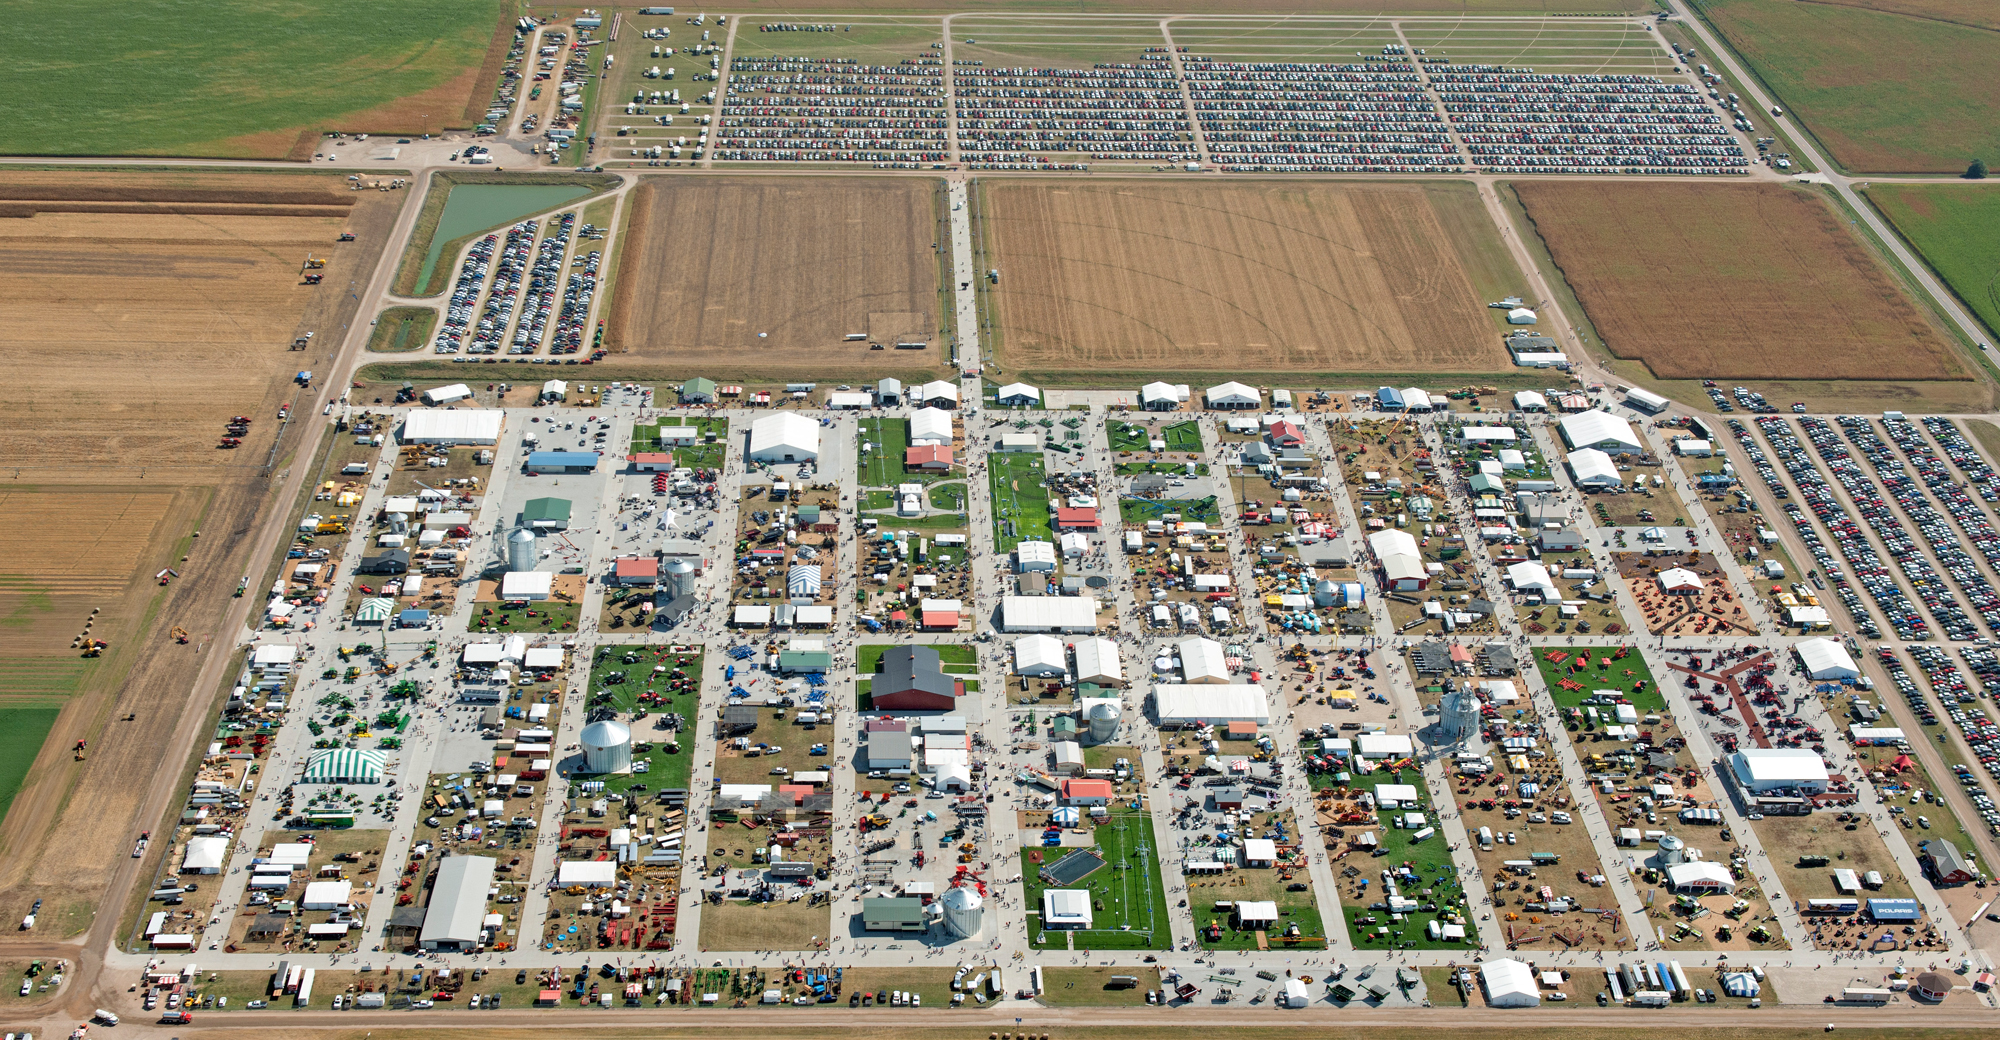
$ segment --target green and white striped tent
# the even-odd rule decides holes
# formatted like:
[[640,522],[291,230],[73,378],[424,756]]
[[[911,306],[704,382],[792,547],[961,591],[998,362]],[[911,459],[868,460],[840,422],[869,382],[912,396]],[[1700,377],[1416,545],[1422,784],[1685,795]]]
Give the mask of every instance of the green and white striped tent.
[[310,761],[300,782],[318,784],[368,784],[382,782],[385,757],[379,752],[354,749],[332,749],[323,752]]
[[394,600],[382,597],[366,599],[357,610],[353,620],[357,623],[369,623],[386,624],[395,611],[396,605]]

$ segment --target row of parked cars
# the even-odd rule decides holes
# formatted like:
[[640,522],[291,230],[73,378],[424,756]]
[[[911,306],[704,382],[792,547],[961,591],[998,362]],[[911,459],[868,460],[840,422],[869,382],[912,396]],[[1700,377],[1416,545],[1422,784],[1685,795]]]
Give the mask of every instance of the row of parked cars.
[[[1868,418],[1845,415],[1838,420],[1849,440],[1867,457],[1888,492],[1931,549],[1930,559],[1918,552],[1904,524],[1896,517],[1873,484],[1855,470],[1863,492],[1853,497],[1878,530],[1892,555],[1896,556],[1931,613],[1951,639],[1976,639],[1979,630],[1963,607],[1969,599],[1978,610],[1992,609],[1993,595],[1990,586],[1960,542],[1954,528],[1932,505],[1909,475],[1902,459],[1876,434]],[[1954,580],[1961,596],[1955,598],[1930,563],[1933,557]],[[1891,533],[1898,541],[1890,545]],[[1854,465],[1849,457],[1844,464]]]
[[535,255],[535,261],[528,277],[528,292],[508,350],[509,354],[522,355],[537,353],[554,311],[554,294],[561,278],[562,269],[576,221],[576,213],[570,212],[551,219]]
[[489,234],[485,236],[469,250],[461,265],[442,323],[434,342],[434,352],[441,354],[458,353],[470,329],[477,300],[499,242],[498,236]]
[[519,299],[530,258],[530,249],[535,237],[536,223],[531,219],[516,224],[508,230],[499,252],[491,287],[467,353],[490,354],[499,353],[500,342],[512,320],[515,306]]
[[1923,425],[1939,443],[1952,463],[1960,469],[1987,503],[2000,503],[2000,475],[1988,464],[1951,420],[1937,415],[1922,418]]
[[[1858,524],[1834,495],[1824,475],[1784,420],[1773,417],[1760,417],[1757,423],[1799,492],[1800,498],[1826,528],[1852,572],[1852,579],[1870,594],[1900,639],[1928,639],[1928,625],[1897,584]],[[1880,638],[1872,622],[1862,625],[1858,619],[1868,616],[1849,586],[1849,576],[1816,537],[1806,537],[1813,527],[1796,504],[1786,503],[1786,513],[1866,635]]]
[[[1989,775],[2000,779],[2000,728],[1979,706],[1979,702],[1945,651],[1935,646],[1912,646],[1910,651],[1932,688],[1944,702],[1945,713],[1959,729],[1969,749]],[[1970,767],[1960,765],[1953,768],[1988,826],[2000,834],[2000,811]]]

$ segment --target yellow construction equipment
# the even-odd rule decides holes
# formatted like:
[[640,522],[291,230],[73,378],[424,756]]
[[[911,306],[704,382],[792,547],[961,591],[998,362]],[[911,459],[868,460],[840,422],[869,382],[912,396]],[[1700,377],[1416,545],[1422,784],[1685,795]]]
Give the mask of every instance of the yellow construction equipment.
[[189,642],[190,636],[188,632],[183,628],[177,625],[172,627],[171,634],[177,643],[181,644],[185,644]]
[[313,270],[325,268],[326,260],[322,259],[316,259],[309,253],[303,264],[303,270]]

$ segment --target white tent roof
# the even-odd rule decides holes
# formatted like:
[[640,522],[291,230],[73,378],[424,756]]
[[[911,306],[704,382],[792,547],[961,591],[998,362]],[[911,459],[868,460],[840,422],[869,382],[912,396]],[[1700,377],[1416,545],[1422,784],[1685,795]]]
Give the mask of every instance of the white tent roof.
[[497,663],[503,659],[503,645],[497,642],[468,643],[463,649],[461,655],[462,663],[470,665],[488,665]]
[[908,443],[914,446],[927,444],[950,445],[953,441],[953,427],[951,413],[942,409],[927,407],[915,409],[910,413]]
[[1181,659],[1183,681],[1192,684],[1219,684],[1227,682],[1230,673],[1225,661],[1223,647],[1216,641],[1201,637],[1191,637],[1180,640],[1177,648]]
[[1359,734],[1357,744],[1359,753],[1366,757],[1394,757],[1408,755],[1413,752],[1412,738],[1407,734],[1373,733]]
[[347,905],[351,900],[353,887],[351,882],[343,880],[329,880],[308,882],[300,906],[307,910],[324,910]]
[[752,425],[748,452],[752,459],[759,461],[791,455],[801,459],[815,459],[819,450],[820,427],[818,423],[795,412],[783,411],[759,418]]
[[187,843],[182,870],[187,871],[219,872],[227,856],[230,839],[218,836],[192,837]]
[[1014,642],[1016,673],[1027,675],[1049,675],[1060,674],[1068,669],[1063,644],[1052,636],[1041,634],[1022,636]]
[[1719,863],[1704,860],[1683,862],[1668,867],[1666,871],[1669,887],[1675,890],[1690,888],[1708,888],[1719,887],[1725,891],[1734,891],[1735,882],[1728,869]]
[[1200,723],[1216,724],[1237,721],[1253,722],[1261,726],[1270,724],[1268,700],[1263,686],[1252,684],[1161,684],[1154,687],[1155,708],[1161,725]]
[[1069,531],[1060,535],[1059,541],[1062,554],[1066,557],[1079,557],[1084,555],[1088,552],[1089,540],[1087,536],[1079,532]]
[[1514,396],[1514,405],[1516,409],[1524,410],[1533,409],[1547,409],[1548,405],[1545,397],[1537,391],[1528,390],[1517,392]]
[[548,670],[560,668],[563,663],[563,650],[559,647],[534,647],[526,650],[522,663],[525,668],[539,670]]
[[1076,677],[1078,681],[1102,684],[1114,684],[1123,682],[1122,664],[1117,646],[1113,641],[1099,637],[1088,637],[1077,640],[1074,646],[1076,665]]
[[1261,396],[1255,388],[1236,381],[1230,381],[1208,388],[1205,392],[1205,397],[1210,404],[1255,404],[1261,401]]
[[1385,561],[1394,556],[1418,557],[1419,553],[1418,546],[1414,537],[1408,533],[1400,530],[1389,529],[1373,533],[1368,536],[1369,547],[1379,559]]
[[733,617],[733,624],[747,626],[756,626],[767,625],[771,622],[772,611],[769,606],[738,605],[734,608]]
[[546,380],[542,390],[543,396],[564,397],[567,392],[567,381],[556,379]]
[[503,574],[499,596],[503,599],[545,598],[552,593],[553,573],[538,571],[522,571]]
[[1060,927],[1089,929],[1093,921],[1090,893],[1085,890],[1063,889],[1046,889],[1043,894],[1042,905],[1042,919],[1045,927],[1053,924]]
[[1539,1006],[1540,997],[1533,971],[1526,963],[1509,957],[1485,962],[1480,968],[1481,980],[1486,991],[1488,1007],[1506,1008]]
[[1085,632],[1094,630],[1096,626],[1096,600],[1086,597],[1060,596],[1007,596],[1002,599],[1002,628],[1006,631],[1029,631],[1050,629]]
[[468,944],[479,940],[486,910],[486,898],[492,883],[496,858],[475,856],[449,856],[444,859],[438,871],[420,935],[420,941],[426,944],[451,943]]
[[1732,764],[1738,775],[1760,784],[1825,783],[1830,777],[1820,753],[1804,748],[1748,748],[1731,755]]
[[557,882],[560,886],[573,884],[600,887],[613,887],[616,883],[616,863],[610,860],[594,861],[571,861],[559,862]]
[[1809,677],[1816,679],[1832,679],[1855,678],[1859,673],[1854,661],[1841,644],[1825,637],[1800,641],[1794,648]]
[[941,399],[947,399],[955,405],[959,400],[959,387],[954,383],[942,379],[925,383],[917,389],[914,395],[916,399],[925,401]]
[[1039,389],[1031,385],[1021,382],[1015,382],[1000,386],[996,392],[996,399],[1003,401],[1012,397],[1021,396],[1032,398],[1039,401],[1041,397]]
[[1622,478],[1610,454],[1595,448],[1583,448],[1568,453],[1567,458],[1575,482],[1580,485],[1622,484]]
[[1157,381],[1143,385],[1140,391],[1140,397],[1142,402],[1158,400],[1178,402],[1181,398],[1175,385]]
[[1558,424],[1565,441],[1572,448],[1599,447],[1612,452],[1636,453],[1642,450],[1642,445],[1627,421],[1600,410],[1594,409],[1562,417]]
[[1278,916],[1276,902],[1267,901],[1236,901],[1235,907],[1237,919],[1244,922],[1275,922]]
[[1510,587],[1517,591],[1525,591],[1531,589],[1540,590],[1545,597],[1551,597],[1557,594],[1548,571],[1542,564],[1531,562],[1523,562],[1511,565],[1507,569],[1507,577]]
[[1242,845],[1244,861],[1274,861],[1277,857],[1275,841],[1269,839],[1245,838]]
[[1053,569],[1057,562],[1057,553],[1055,545],[1047,541],[1032,540],[1017,543],[1015,551],[1019,568],[1025,571],[1040,565],[1040,569]]
[[414,411],[406,415],[400,439],[405,443],[439,443],[494,444],[498,441],[504,413],[496,409],[459,409],[432,411]]
[[813,564],[795,564],[789,570],[787,576],[787,591],[789,595],[815,597],[820,594],[822,581],[820,566]]
[[1698,574],[1685,568],[1676,567],[1660,572],[1658,576],[1659,583],[1663,589],[1671,590],[1683,588],[1702,589],[1705,584]]

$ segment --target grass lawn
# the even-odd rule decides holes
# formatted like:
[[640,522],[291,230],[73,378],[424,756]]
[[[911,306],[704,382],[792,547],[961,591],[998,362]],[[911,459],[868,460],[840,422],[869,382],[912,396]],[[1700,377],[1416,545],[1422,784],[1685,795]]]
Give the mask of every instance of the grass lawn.
[[[1991,116],[2000,103],[2000,52],[1991,29],[1970,26],[1978,5],[1968,5],[1964,14],[1926,18],[1867,10],[1859,5],[1799,3],[1794,0],[1708,0],[1697,12],[1717,27],[1783,105],[1830,151],[1834,160],[1851,171],[1960,173],[1974,157],[2000,157],[2000,125]],[[1752,121],[1764,134],[1769,113],[1751,112]]]
[[992,499],[992,516],[995,533],[995,552],[1001,554],[1011,552],[1019,542],[1026,540],[1054,541],[1047,490],[1044,484],[1046,477],[1044,461],[1040,452],[1000,453],[989,456],[989,477]]
[[1872,184],[1865,189],[1866,198],[1891,222],[1898,234],[1921,254],[1926,264],[1944,280],[1958,299],[1973,312],[1991,334],[2000,335],[2000,193],[1980,185]]
[[1119,475],[1155,474],[1160,475],[1185,475],[1189,468],[1183,463],[1151,462],[1142,462],[1138,463],[1116,463],[1113,470]]
[[[469,621],[469,629],[481,633],[496,634],[539,632],[551,633],[575,631],[580,614],[580,604],[553,600],[534,602],[524,608],[498,603],[483,605],[482,614]],[[494,611],[490,617],[483,612],[487,607]],[[507,623],[503,625],[498,623],[503,617]]]
[[961,483],[948,483],[934,486],[928,491],[931,508],[942,510],[960,511],[965,509],[967,485]]
[[[1078,1006],[1105,1007],[1144,1006],[1147,991],[1161,988],[1158,968],[1121,966],[1096,968],[1043,968],[1043,992],[1039,998],[1041,1003],[1053,1006]],[[1113,975],[1137,978],[1137,985],[1129,988],[1109,988]]]
[[[1027,920],[1030,941],[1050,950],[1063,948],[1065,934],[1073,936],[1076,949],[1169,949],[1173,943],[1150,815],[1146,812],[1114,811],[1108,820],[1093,829],[1094,840],[1106,864],[1080,883],[1092,892],[1094,928],[1088,930],[1043,932],[1038,914],[1045,886],[1038,870],[1067,853],[1067,849],[1022,848],[1022,867],[1026,904],[1032,910]],[[1035,853],[1043,854],[1043,864],[1032,862]]]
[[1165,499],[1120,499],[1120,519],[1127,525],[1142,525],[1148,521],[1158,519],[1169,513],[1178,513],[1183,521],[1196,521],[1214,524],[1221,522],[1216,497],[1210,496],[1199,500]]
[[1284,937],[1293,924],[1298,926],[1297,946],[1314,949],[1324,948],[1325,926],[1313,890],[1291,891],[1288,886],[1296,883],[1311,884],[1309,875],[1300,871],[1287,881],[1276,869],[1244,869],[1230,872],[1218,878],[1190,879],[1189,903],[1198,928],[1216,927],[1221,931],[1214,939],[1204,934],[1203,945],[1210,949],[1256,950],[1256,931],[1233,929],[1229,913],[1214,907],[1214,902],[1275,901],[1280,917],[1276,927],[1267,933],[1267,944],[1273,948],[1290,944]]
[[[1467,933],[1464,943],[1429,940],[1425,928],[1439,914],[1421,911],[1408,914],[1403,922],[1392,921],[1388,912],[1368,908],[1384,897],[1378,871],[1407,865],[1423,882],[1399,881],[1402,895],[1425,904],[1435,902],[1442,908],[1448,900],[1462,908],[1466,893],[1442,834],[1434,834],[1420,843],[1411,840],[1418,830],[1381,826],[1375,830],[1387,855],[1378,858],[1353,855],[1335,866],[1336,876],[1343,876],[1350,866],[1359,872],[1354,878],[1343,878],[1343,915],[1350,938],[1358,948],[1384,948],[1469,950],[1477,946],[1476,925],[1469,917],[1462,921]],[[1427,816],[1434,814],[1429,792],[1420,772],[1410,768],[1393,775],[1379,772],[1361,781],[1365,784],[1403,783],[1415,786]],[[1371,883],[1357,891],[1355,886],[1364,880]]]
[[909,424],[907,419],[876,417],[861,419],[858,424],[861,440],[874,446],[860,456],[860,482],[865,487],[890,488],[902,483],[928,483],[950,477],[949,473],[905,470],[903,463],[908,446]]
[[[953,968],[849,968],[842,974],[843,992],[902,992],[918,994],[924,1008],[951,1008]],[[975,1006],[968,996],[966,1006]]]
[[61,710],[58,706],[0,708],[0,819],[4,816],[25,780],[26,775]]
[[[782,768],[789,773],[820,768],[826,761],[823,757],[811,756],[809,752],[817,732],[808,732],[794,725],[795,712],[787,711],[784,719],[777,718],[775,713],[785,709],[758,708],[759,725],[754,732],[746,735],[753,746],[748,750],[761,752],[754,756],[725,747],[718,748],[715,754],[714,778],[722,784],[772,784],[786,782],[783,776],[774,773],[773,769]],[[755,747],[760,743],[782,748],[776,754]]]
[[[622,714],[632,714],[644,708],[651,710],[678,710],[691,715],[696,706],[704,656],[698,647],[679,653],[672,652],[666,644],[599,646],[591,665],[589,688],[593,698],[607,698],[603,702]],[[610,678],[615,673],[623,673],[625,680],[620,682]]]
[[1204,451],[1199,422],[1191,420],[1166,426],[1161,433],[1168,451],[1194,453],[1199,453]]
[[[696,417],[676,417],[678,421],[664,421],[658,424],[640,424],[633,427],[631,449],[632,453],[671,451],[677,465],[693,468],[719,469],[724,462],[728,437],[728,421],[722,418]],[[657,434],[657,426],[694,426],[702,430],[702,442],[694,445],[669,448],[662,445]],[[710,434],[714,436],[715,443],[706,443]]]
[[793,902],[753,903],[733,900],[702,905],[699,942],[701,950],[809,949],[815,941],[825,941],[831,937],[832,918],[830,905],[810,906],[808,898]]
[[1141,452],[1149,450],[1149,440],[1146,427],[1138,424],[1112,420],[1107,425],[1110,451],[1115,453],[1124,452]]
[[[1553,699],[1562,708],[1575,708],[1598,688],[1619,690],[1640,712],[1663,712],[1667,706],[1648,665],[1636,649],[1621,660],[1611,661],[1609,655],[1616,652],[1604,647],[1535,647],[1536,664]],[[1591,654],[1591,660],[1584,673],[1574,673],[1570,670],[1578,655]],[[1570,679],[1582,686],[1582,690],[1567,690],[1558,686],[1563,679]],[[1550,653],[1567,655],[1560,665],[1548,659]],[[1643,689],[1634,689],[1643,682]]]
[[[330,5],[268,0],[227,0],[206,4],[102,5],[20,0],[8,6],[45,44],[20,50],[0,75],[6,93],[21,102],[17,115],[0,130],[0,151],[7,154],[168,155],[280,158],[290,152],[300,131],[313,128],[416,133],[463,125],[467,100],[502,13],[498,0],[446,0],[418,5],[386,0]],[[406,98],[414,101],[365,118],[355,117]]]
[[372,352],[409,352],[423,349],[429,341],[437,320],[437,311],[427,307],[395,307],[384,310],[378,318],[367,349]]

